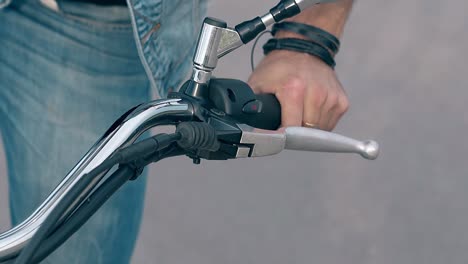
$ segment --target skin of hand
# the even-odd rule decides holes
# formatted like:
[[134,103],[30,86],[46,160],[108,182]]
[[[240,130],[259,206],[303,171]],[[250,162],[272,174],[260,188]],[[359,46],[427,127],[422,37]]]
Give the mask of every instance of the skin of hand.
[[347,96],[341,84],[338,79],[335,71],[319,59],[308,54],[282,50],[275,50],[268,54],[258,65],[250,77],[248,83],[256,93],[268,93],[275,94],[282,107],[282,127],[293,126],[312,125],[317,128],[329,131],[333,130],[339,120],[348,109],[349,103]]
[[[349,102],[346,94],[334,70],[315,56],[304,53],[282,50],[274,50],[263,58],[250,77],[248,83],[256,93],[268,93],[275,94],[282,107],[282,126],[310,126],[329,131],[333,130],[339,120],[349,107]],[[352,8],[353,0],[340,0],[333,3],[321,4],[307,9],[289,20],[312,25],[323,29],[340,38],[342,34],[348,16]],[[275,37],[280,38],[290,37],[297,38],[305,37],[289,32],[278,32]]]

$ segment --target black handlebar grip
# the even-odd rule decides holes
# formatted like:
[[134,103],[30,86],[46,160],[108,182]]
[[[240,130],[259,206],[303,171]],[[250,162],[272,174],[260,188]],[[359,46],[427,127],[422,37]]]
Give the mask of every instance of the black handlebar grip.
[[261,108],[259,112],[255,114],[250,115],[246,115],[246,123],[251,126],[258,128],[270,130],[275,130],[279,128],[281,124],[281,108],[280,104],[275,95],[271,94],[257,94],[256,99],[261,102]]
[[276,130],[281,125],[281,109],[280,104],[274,94],[255,94],[247,83],[236,79],[224,79],[212,78],[209,87],[209,97],[213,107],[225,113],[240,122],[253,127],[270,130]]

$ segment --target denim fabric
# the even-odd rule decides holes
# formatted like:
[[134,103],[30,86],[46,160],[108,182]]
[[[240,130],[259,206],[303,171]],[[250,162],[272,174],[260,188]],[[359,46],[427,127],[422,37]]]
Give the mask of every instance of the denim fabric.
[[[130,107],[149,100],[150,85],[137,51],[128,9],[124,7],[97,7],[93,5],[69,2],[60,5],[62,11],[55,12],[32,0],[16,0],[7,8],[0,10],[0,128],[3,136],[9,174],[10,204],[13,224],[17,224],[28,216],[44,199],[66,174],[115,120]],[[68,241],[43,263],[129,263],[137,236],[141,219],[145,186],[145,176],[128,183],[114,196]]]
[[[135,39],[140,58],[151,85],[155,92],[157,97],[164,98],[170,91],[177,90],[190,68],[192,56],[195,50],[195,46],[201,24],[206,12],[208,0],[127,0],[133,26]],[[0,0],[0,10],[11,4],[12,0]],[[14,0],[19,2],[25,0]]]
[[133,25],[135,30],[135,36],[144,67],[149,76],[152,86],[157,89],[157,92],[160,97],[166,97],[168,92],[179,88],[180,83],[187,74],[192,64],[193,55],[198,34],[207,6],[207,0],[127,0],[131,12]]
[[11,0],[0,0],[0,9],[1,9],[7,6],[11,3]]

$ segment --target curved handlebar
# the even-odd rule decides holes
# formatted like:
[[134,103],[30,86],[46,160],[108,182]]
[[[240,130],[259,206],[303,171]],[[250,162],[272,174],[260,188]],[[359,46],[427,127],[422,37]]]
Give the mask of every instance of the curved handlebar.
[[[216,150],[201,149],[178,146],[181,154],[185,154],[197,161],[201,158],[210,159],[230,159],[274,155],[285,149],[330,152],[358,153],[366,159],[375,159],[379,153],[377,143],[370,141],[362,142],[333,133],[309,128],[291,127],[274,131],[279,126],[281,119],[281,110],[278,100],[272,95],[254,95],[249,86],[233,80],[211,80],[211,73],[214,69],[219,58],[243,45],[239,32],[228,28],[222,22],[211,20],[205,21],[200,35],[194,61],[192,78],[187,84],[183,93],[175,93],[172,99],[158,100],[137,106],[126,113],[113,124],[66,176],[39,207],[24,221],[10,230],[0,234],[0,262],[6,261],[16,256],[33,236],[52,211],[88,172],[93,170],[119,150],[130,145],[147,130],[158,125],[176,125],[182,122],[199,121],[207,123],[216,132],[211,135],[218,144]],[[285,16],[277,16],[281,12],[291,15],[289,10],[297,11],[310,5],[322,2],[331,2],[336,0],[282,0],[275,10],[262,17],[252,20],[254,24],[264,23],[259,27],[249,27],[249,22],[245,23],[241,31],[244,36],[252,36],[262,31],[264,27]],[[105,171],[93,179],[82,194],[64,213],[59,223],[63,223],[103,179],[108,171]],[[201,142],[205,139],[202,130],[191,133],[193,142]],[[292,5],[297,5],[290,10]]]
[[[69,173],[34,213],[19,225],[8,231],[0,234],[0,262],[7,260],[16,256],[19,252],[32,237],[49,214],[62,199],[75,185],[77,181],[100,164],[118,150],[131,144],[143,133],[150,128],[159,125],[175,125],[182,122],[204,120],[216,130],[221,146],[212,156],[203,156],[203,153],[186,151],[189,156],[198,155],[202,158],[213,159],[229,159],[264,156],[277,154],[284,149],[330,152],[358,153],[368,159],[375,159],[378,154],[378,146],[374,141],[362,142],[333,133],[309,128],[293,127],[277,130],[264,130],[241,124],[230,118],[213,111],[208,111],[196,102],[186,99],[179,98],[175,99],[158,100],[144,104],[132,109],[115,122],[111,127]],[[78,207],[81,202],[103,178],[107,171],[94,179],[83,194],[63,216],[62,220]],[[271,101],[269,107],[275,107],[276,102]],[[268,114],[264,112],[261,116]]]
[[[176,121],[189,121],[193,116],[193,110],[192,106],[189,102],[182,99],[172,99],[168,100],[158,100],[142,105],[131,110],[125,114],[110,127],[110,128],[67,175],[42,204],[33,212],[31,216],[15,227],[10,230],[0,234],[0,262],[15,257],[35,233],[47,216],[62,198],[67,193],[73,188],[77,181],[87,173],[95,168],[114,153],[115,151],[132,143],[143,133],[150,128],[157,125],[170,124]],[[105,174],[104,172],[90,184],[87,192],[82,194],[82,198],[85,198],[89,193],[99,182]],[[77,200],[75,207],[80,203]],[[74,211],[71,207],[68,211]]]

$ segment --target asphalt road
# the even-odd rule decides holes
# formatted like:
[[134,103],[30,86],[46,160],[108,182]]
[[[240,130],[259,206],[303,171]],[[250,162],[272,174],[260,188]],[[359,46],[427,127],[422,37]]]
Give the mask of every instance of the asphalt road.
[[[408,263],[417,264],[468,263],[468,161],[467,156],[468,104],[467,56],[465,50],[468,45],[468,2],[460,0],[443,1],[429,0],[402,1],[364,0],[357,2],[347,28],[342,50],[338,56],[338,72],[350,98],[352,107],[335,131],[361,139],[374,138],[381,144],[382,152],[378,161],[369,162],[356,155],[346,155],[285,152],[275,157],[225,162],[204,162],[199,166],[192,165],[188,159],[180,158],[164,161],[151,168],[144,221],[133,263],[168,263],[216,264],[261,263],[381,264]],[[210,7],[210,15],[226,19],[231,25],[264,12],[274,1],[238,1],[214,1]],[[222,61],[216,75],[246,79],[249,73],[249,48],[233,53]],[[5,229],[8,224],[5,172],[0,175],[0,229]]]

